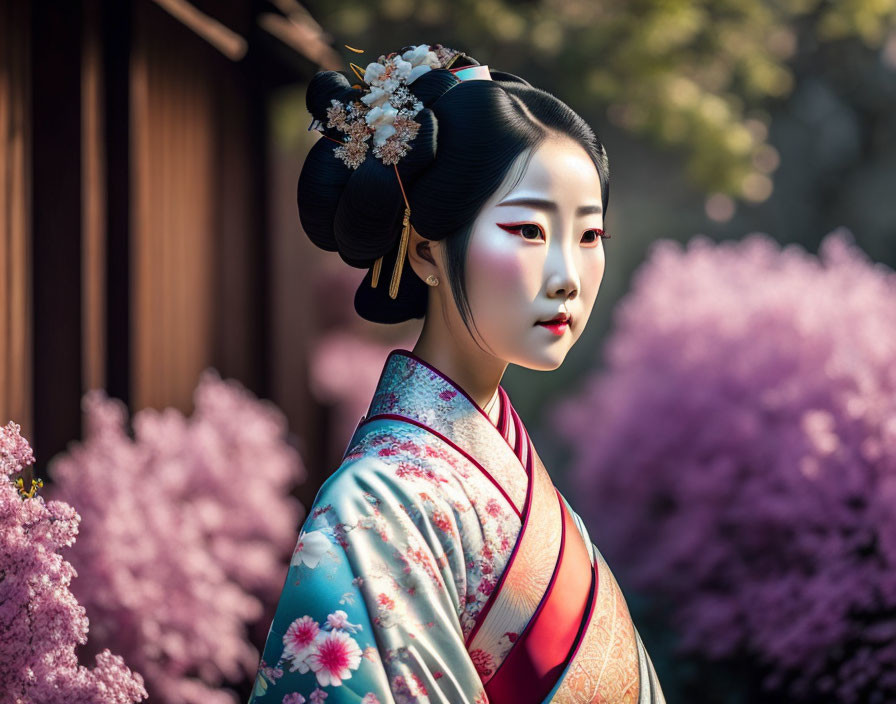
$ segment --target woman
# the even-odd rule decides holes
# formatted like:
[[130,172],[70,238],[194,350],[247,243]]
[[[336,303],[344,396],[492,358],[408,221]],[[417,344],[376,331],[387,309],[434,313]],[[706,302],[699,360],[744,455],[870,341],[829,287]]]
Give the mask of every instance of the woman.
[[298,205],[303,228],[314,242],[355,266],[370,268],[355,296],[355,309],[368,320],[389,323],[424,317],[422,333],[412,352],[394,349],[387,360],[370,406],[351,439],[341,465],[321,487],[302,529],[264,650],[252,698],[257,704],[437,702],[460,704],[515,702],[664,702],[658,682],[616,582],[578,515],[554,486],[500,382],[508,363],[544,370],[556,369],[584,330],[604,272],[603,225],[609,194],[607,154],[589,126],[564,103],[513,75],[491,71],[462,53],[440,46],[419,45],[372,62],[354,87],[338,72],[320,72],[309,85],[307,104],[323,137],[312,148],[298,182]]

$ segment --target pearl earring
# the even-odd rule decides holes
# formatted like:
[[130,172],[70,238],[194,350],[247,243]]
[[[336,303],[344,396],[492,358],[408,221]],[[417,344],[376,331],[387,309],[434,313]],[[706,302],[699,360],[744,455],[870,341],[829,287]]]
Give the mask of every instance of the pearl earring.
[[436,286],[440,283],[438,277],[433,274],[429,274],[425,279],[426,283],[432,286]]

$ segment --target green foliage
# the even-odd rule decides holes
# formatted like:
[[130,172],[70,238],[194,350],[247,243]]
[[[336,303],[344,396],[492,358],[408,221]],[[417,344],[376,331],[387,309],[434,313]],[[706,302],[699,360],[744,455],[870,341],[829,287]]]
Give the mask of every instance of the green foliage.
[[312,14],[331,33],[335,46],[346,44],[367,50],[361,56],[343,49],[347,60],[365,65],[385,51],[411,44],[439,42],[462,49],[494,68],[523,75],[531,82],[556,94],[598,127],[603,119],[665,147],[684,150],[688,174],[701,189],[752,202],[766,201],[772,191],[771,174],[780,162],[776,150],[767,143],[770,107],[790,94],[795,84],[793,62],[824,43],[854,40],[876,50],[896,28],[896,0],[705,0],[699,3],[682,0],[534,0],[522,3],[497,0],[340,0],[314,0],[309,3]]

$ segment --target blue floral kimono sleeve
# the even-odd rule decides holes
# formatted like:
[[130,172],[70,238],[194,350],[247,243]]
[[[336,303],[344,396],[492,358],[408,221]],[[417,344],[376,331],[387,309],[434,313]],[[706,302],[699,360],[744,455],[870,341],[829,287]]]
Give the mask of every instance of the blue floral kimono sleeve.
[[434,492],[420,492],[396,475],[395,468],[375,458],[365,457],[344,464],[321,488],[302,528],[264,649],[249,704],[402,704],[406,702],[472,704],[486,702],[483,686],[465,647],[458,617],[458,588],[463,589],[465,561],[462,547],[454,535],[432,525],[433,511],[442,516],[453,509]]

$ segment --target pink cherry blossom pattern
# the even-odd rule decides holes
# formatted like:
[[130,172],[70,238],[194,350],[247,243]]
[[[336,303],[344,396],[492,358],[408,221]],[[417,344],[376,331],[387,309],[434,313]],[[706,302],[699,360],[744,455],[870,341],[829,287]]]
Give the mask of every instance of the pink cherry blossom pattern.
[[431,516],[432,521],[442,532],[450,534],[452,533],[453,527],[451,520],[446,513],[438,509],[433,509]]
[[409,678],[401,675],[393,676],[392,683],[393,692],[396,696],[396,700],[400,702],[415,702],[420,701],[421,697],[426,697],[428,692],[424,684],[416,674],[412,674]]
[[484,677],[490,675],[494,669],[494,663],[493,656],[488,652],[481,649],[475,649],[470,654],[471,659],[478,673]]
[[262,658],[257,672],[273,682],[283,676],[283,671],[280,667],[268,665]]
[[319,688],[316,688],[309,696],[311,704],[323,704],[324,699],[328,698],[328,694]]
[[380,593],[377,599],[377,603],[381,609],[391,610],[395,610],[395,601],[391,597],[384,593]]
[[308,655],[312,652],[314,645],[320,634],[319,624],[308,615],[306,615],[293,621],[290,625],[283,637],[284,650],[283,658],[294,660],[290,671],[308,672],[309,666],[306,661]]
[[306,700],[304,696],[299,693],[292,692],[284,696],[282,700],[282,704],[305,704],[307,700]]
[[351,678],[351,670],[358,668],[361,660],[361,650],[357,643],[347,632],[340,630],[332,630],[318,638],[310,655],[307,656],[307,663],[314,672],[320,685],[325,686],[331,685],[338,686],[342,684],[342,680]]
[[358,624],[353,624],[349,622],[347,613],[343,610],[337,610],[327,616],[327,622],[323,627],[328,630],[335,629],[340,629],[354,633],[362,628],[362,626]]
[[500,503],[494,498],[490,498],[487,502],[486,507],[486,511],[490,516],[495,517],[499,516],[501,514],[502,510]]
[[494,589],[496,582],[492,577],[486,577],[488,578],[483,578],[479,585],[478,590],[483,594],[487,596],[491,594]]

